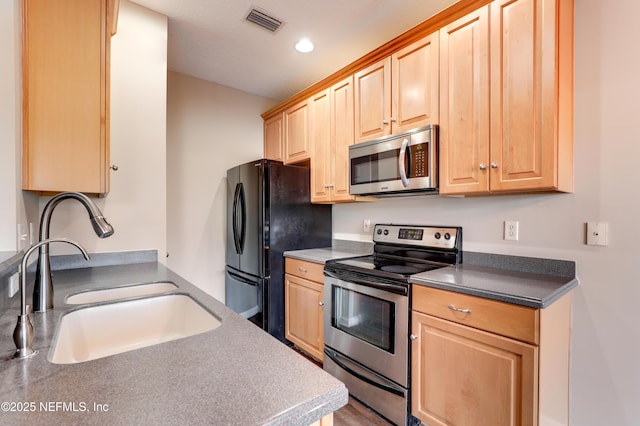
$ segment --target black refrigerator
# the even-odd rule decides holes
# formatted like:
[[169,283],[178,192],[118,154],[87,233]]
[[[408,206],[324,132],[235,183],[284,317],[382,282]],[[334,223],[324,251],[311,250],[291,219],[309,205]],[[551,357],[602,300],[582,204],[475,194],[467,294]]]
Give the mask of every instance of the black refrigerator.
[[310,170],[301,166],[284,165],[280,162],[262,159],[235,167],[227,171],[227,211],[225,301],[226,305],[280,340],[284,342],[284,263],[283,252],[288,250],[327,247],[331,246],[332,228],[331,205],[310,204]]

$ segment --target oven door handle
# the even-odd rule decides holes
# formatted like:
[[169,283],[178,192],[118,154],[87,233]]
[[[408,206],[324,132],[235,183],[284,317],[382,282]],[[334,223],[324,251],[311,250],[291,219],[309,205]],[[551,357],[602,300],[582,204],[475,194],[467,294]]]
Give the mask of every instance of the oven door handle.
[[396,294],[404,295],[404,296],[408,295],[408,291],[407,287],[399,285],[387,284],[380,282],[371,281],[366,279],[360,278],[356,278],[351,276],[348,278],[343,278],[339,276],[334,273],[325,270],[324,275],[338,280],[348,282],[365,286],[381,290],[390,292]]
[[361,374],[348,366],[338,358],[342,358],[346,361],[341,355],[333,351],[331,351],[325,348],[324,353],[329,358],[339,367],[348,373],[362,381],[363,381],[373,386],[385,391],[401,397],[406,397],[406,393],[401,390],[383,383]]

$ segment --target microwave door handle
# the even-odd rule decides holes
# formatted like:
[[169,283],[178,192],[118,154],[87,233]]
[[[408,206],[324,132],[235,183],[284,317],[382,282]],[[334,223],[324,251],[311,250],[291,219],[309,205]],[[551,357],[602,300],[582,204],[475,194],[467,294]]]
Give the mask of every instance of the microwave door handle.
[[407,150],[409,142],[409,138],[405,138],[402,143],[399,154],[398,159],[398,167],[402,184],[405,188],[409,186],[409,182],[407,178],[405,166]]

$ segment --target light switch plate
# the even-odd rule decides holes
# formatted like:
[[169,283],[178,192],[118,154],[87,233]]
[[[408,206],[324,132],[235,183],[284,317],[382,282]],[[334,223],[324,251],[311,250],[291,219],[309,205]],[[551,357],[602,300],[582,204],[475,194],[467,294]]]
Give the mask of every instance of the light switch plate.
[[586,241],[587,245],[606,246],[608,245],[608,224],[603,222],[588,222],[586,228]]

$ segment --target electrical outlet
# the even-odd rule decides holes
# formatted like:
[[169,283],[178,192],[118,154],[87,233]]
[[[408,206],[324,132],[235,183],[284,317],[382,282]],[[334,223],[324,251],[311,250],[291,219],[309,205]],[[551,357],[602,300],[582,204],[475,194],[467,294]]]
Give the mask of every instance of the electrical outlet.
[[519,222],[517,221],[505,221],[504,224],[504,240],[512,240],[517,241],[519,238]]
[[364,219],[363,222],[363,232],[370,232],[371,221],[368,219]]
[[9,297],[12,297],[18,292],[19,288],[19,275],[16,271],[16,273],[12,275],[9,279]]

